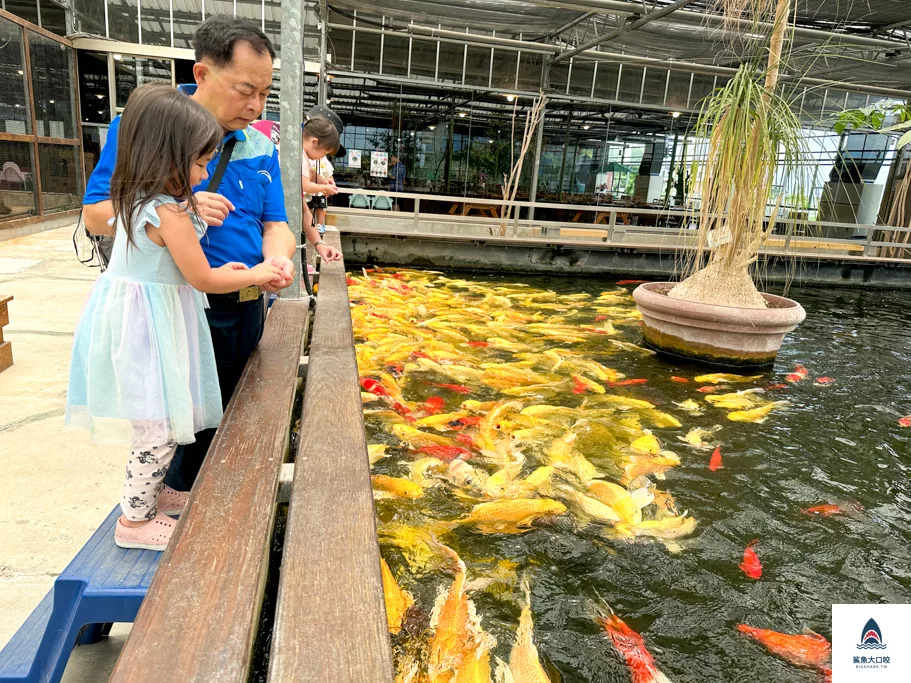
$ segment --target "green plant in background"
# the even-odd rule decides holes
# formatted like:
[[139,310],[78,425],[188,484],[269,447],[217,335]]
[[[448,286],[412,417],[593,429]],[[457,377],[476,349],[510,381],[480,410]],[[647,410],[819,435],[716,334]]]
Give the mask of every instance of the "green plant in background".
[[[911,127],[911,106],[904,104],[885,107],[878,105],[873,105],[869,107],[842,111],[837,115],[833,124],[833,130],[840,135],[846,131],[853,130],[869,130],[880,131],[887,119],[894,117],[899,121],[898,125],[883,130],[885,131],[897,130],[903,127]],[[904,141],[899,141],[899,148],[911,141],[911,133],[904,135]]]
[[[701,196],[696,249],[687,266],[688,276],[668,293],[669,297],[705,303],[750,308],[766,308],[766,303],[753,281],[751,267],[757,259],[761,244],[772,230],[783,199],[781,191],[774,199],[775,207],[767,220],[766,207],[773,194],[776,176],[781,187],[788,187],[796,194],[805,194],[805,162],[809,154],[799,118],[788,100],[776,92],[784,42],[792,5],[791,0],[719,0],[726,15],[737,18],[747,9],[757,32],[767,19],[774,18],[767,50],[767,66],[758,78],[756,61],[743,63],[733,78],[705,100],[696,126],[695,137],[708,140],[706,157],[694,163],[693,177]],[[709,256],[708,264],[702,267],[705,255]]]

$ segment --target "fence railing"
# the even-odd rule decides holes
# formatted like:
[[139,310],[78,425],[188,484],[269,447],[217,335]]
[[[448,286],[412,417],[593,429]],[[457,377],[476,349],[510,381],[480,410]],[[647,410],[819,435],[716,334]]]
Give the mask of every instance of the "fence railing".
[[[677,208],[659,209],[630,206],[519,201],[347,188],[339,188],[339,195],[331,212],[343,215],[362,215],[377,219],[409,220],[412,225],[411,234],[429,233],[424,227],[430,223],[451,225],[453,235],[466,235],[504,239],[541,239],[551,243],[562,238],[568,244],[581,245],[586,243],[648,249],[660,248],[691,249],[697,246],[696,227],[699,218],[698,211]],[[776,229],[766,240],[760,252],[771,255],[884,260],[911,263],[911,228],[906,227],[804,220],[793,217],[781,217],[775,219]],[[541,214],[552,210],[575,211],[574,221],[552,220]],[[449,203],[451,207],[448,213],[433,213],[421,210],[432,202],[436,205]],[[506,204],[513,207],[508,222],[501,217]],[[849,237],[826,235],[836,231],[852,232],[855,236]],[[639,225],[643,218],[657,225]],[[380,225],[366,230],[381,230]]]

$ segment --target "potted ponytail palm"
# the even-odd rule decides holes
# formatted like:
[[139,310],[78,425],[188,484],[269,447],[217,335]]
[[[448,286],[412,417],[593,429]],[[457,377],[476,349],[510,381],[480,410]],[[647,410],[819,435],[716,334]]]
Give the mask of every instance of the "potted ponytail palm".
[[[802,137],[800,121],[787,100],[776,92],[782,51],[792,0],[721,0],[727,17],[739,15],[748,4],[757,27],[762,19],[775,17],[767,51],[767,66],[758,76],[756,63],[744,63],[733,78],[705,101],[694,134],[708,142],[705,159],[695,163],[693,176],[701,189],[697,246],[686,265],[688,276],[679,283],[650,283],[637,288],[633,295],[643,316],[643,333],[647,343],[664,352],[717,365],[738,366],[762,366],[772,364],[784,337],[806,317],[802,306],[785,298],[759,293],[752,276],[761,244],[773,229],[784,192],[773,197],[773,184],[793,190],[801,181],[801,163],[806,157],[806,145]],[[765,215],[768,203],[775,205],[770,216]]]

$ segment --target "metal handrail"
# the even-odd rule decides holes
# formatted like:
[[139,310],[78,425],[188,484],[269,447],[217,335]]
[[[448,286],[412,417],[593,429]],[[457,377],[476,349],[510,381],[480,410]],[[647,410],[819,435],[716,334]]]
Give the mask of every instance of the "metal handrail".
[[[607,230],[608,236],[599,238],[599,244],[610,243],[629,247],[633,245],[627,241],[613,241],[618,228],[626,232],[664,234],[676,233],[685,238],[688,230],[677,228],[629,225],[618,222],[618,214],[675,217],[694,219],[698,217],[698,212],[691,209],[653,209],[630,206],[575,204],[507,200],[341,187],[338,192],[344,195],[383,196],[394,199],[414,200],[414,208],[404,212],[340,206],[332,208],[338,213],[350,215],[368,215],[375,218],[411,219],[417,233],[421,219],[460,224],[476,224],[489,227],[503,224],[503,218],[420,212],[420,204],[427,201],[497,207],[511,205],[514,210],[507,223],[513,230],[513,235],[503,235],[498,237],[514,237],[518,227],[535,227],[545,231],[553,229],[570,229],[602,233]],[[774,223],[786,226],[786,232],[772,234],[769,239],[784,239],[784,251],[779,251],[776,245],[761,248],[762,253],[772,253],[813,255],[813,251],[792,246],[792,241],[812,242],[838,249],[838,245],[849,245],[863,252],[863,257],[874,258],[879,248],[911,249],[911,244],[900,242],[878,241],[873,240],[877,230],[886,233],[911,233],[911,227],[801,220],[797,218],[776,217]],[[532,213],[537,209],[555,209],[608,214],[608,223],[554,221],[540,218]],[[812,234],[794,235],[797,226],[805,226],[811,234],[814,228],[843,228],[863,232],[858,238],[851,239],[822,237]],[[533,218],[519,218],[519,208],[529,208]],[[904,262],[911,259],[894,259],[889,260]]]

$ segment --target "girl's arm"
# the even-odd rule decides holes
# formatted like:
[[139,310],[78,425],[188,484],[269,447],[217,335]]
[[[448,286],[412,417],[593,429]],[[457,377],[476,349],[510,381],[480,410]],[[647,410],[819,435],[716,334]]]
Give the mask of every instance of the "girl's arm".
[[261,263],[251,269],[236,270],[231,264],[220,268],[212,268],[207,261],[190,218],[183,209],[175,205],[164,205],[156,208],[161,221],[157,232],[174,259],[179,269],[190,285],[201,292],[217,294],[234,292],[249,286],[266,284],[281,276],[281,270],[269,263]]
[[337,193],[337,188],[333,185],[328,183],[320,176],[316,176],[316,180],[312,179],[310,174],[304,173],[302,176],[302,183],[303,191],[309,194],[314,195],[321,193],[325,195],[333,195]]

